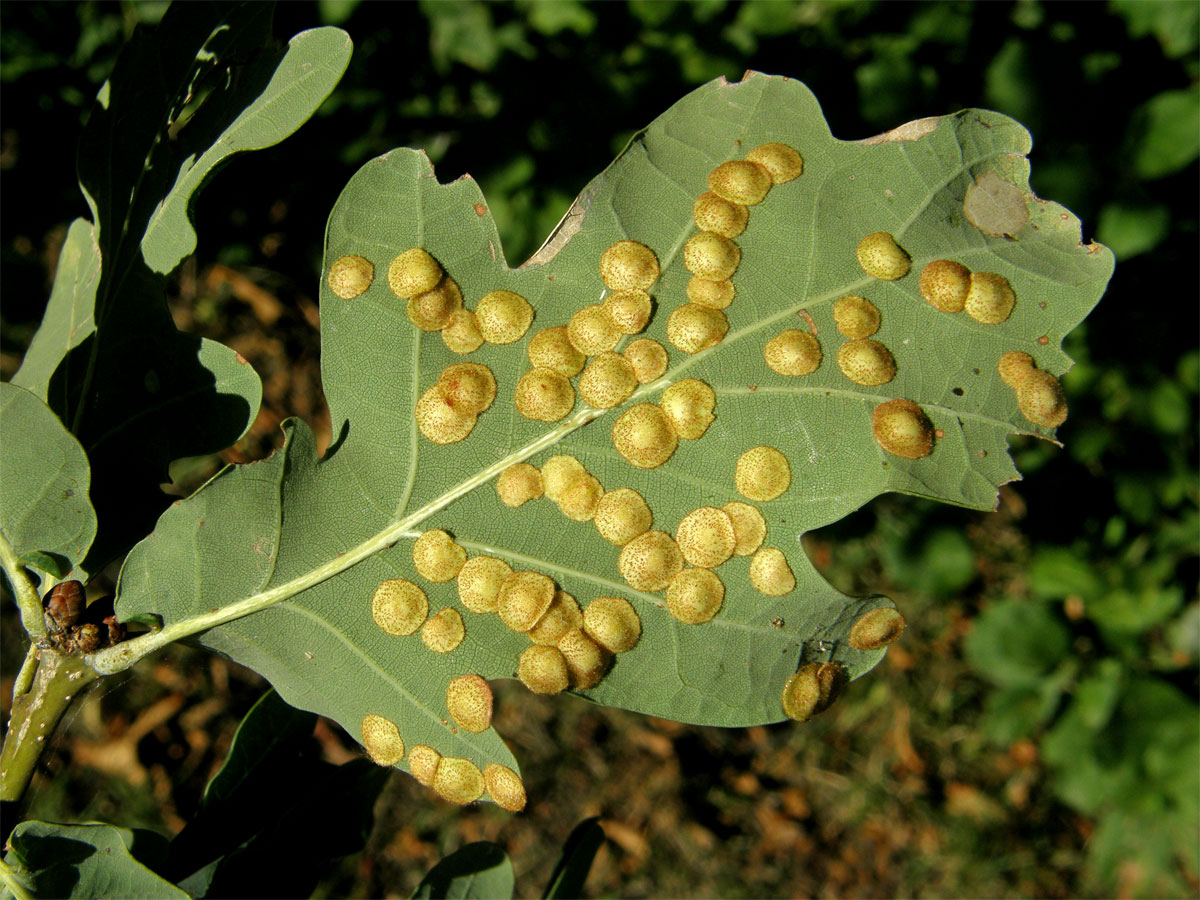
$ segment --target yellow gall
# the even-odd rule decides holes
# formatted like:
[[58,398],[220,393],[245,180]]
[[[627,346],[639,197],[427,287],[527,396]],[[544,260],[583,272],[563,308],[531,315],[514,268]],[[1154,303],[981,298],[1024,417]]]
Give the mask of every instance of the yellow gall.
[[575,405],[574,389],[569,380],[563,375],[550,368],[539,367],[527,371],[519,380],[515,390],[514,401],[516,408],[525,418],[537,421],[552,422],[564,418]]
[[446,366],[438,380],[447,404],[463,414],[476,415],[489,408],[496,396],[496,381],[490,369],[484,365],[473,363],[462,363]]
[[668,360],[667,352],[660,343],[652,339],[645,338],[631,342],[624,350],[622,354],[630,364],[639,383],[647,384],[656,380],[664,374],[667,368]]
[[866,613],[856,621],[849,634],[848,642],[853,649],[864,651],[871,651],[883,648],[898,638],[906,627],[906,622],[902,614],[894,608],[879,608]]
[[555,595],[555,585],[546,575],[531,571],[516,571],[503,581],[499,592],[497,610],[502,621],[508,628],[519,633],[526,633],[533,628],[550,607]]
[[716,309],[725,309],[730,305],[735,296],[735,289],[731,280],[712,281],[694,275],[689,281],[686,288],[686,295],[689,301],[698,305]]
[[548,498],[557,502],[561,500],[567,489],[587,476],[586,468],[575,457],[568,455],[556,455],[549,458],[542,466],[541,474],[543,487]]
[[971,274],[969,269],[960,263],[949,260],[936,260],[929,263],[923,268],[919,280],[919,287],[922,297],[932,306],[942,312],[955,313],[963,310],[970,286]]
[[799,376],[811,374],[819,367],[822,357],[821,346],[817,338],[809,332],[798,329],[786,329],[768,341],[764,348],[764,358],[770,368],[778,374],[789,376]]
[[1060,383],[1050,372],[1034,369],[1017,386],[1017,395],[1018,407],[1027,420],[1037,425],[1050,428],[1057,427],[1065,421],[1068,411]]
[[590,305],[578,310],[569,321],[567,327],[569,341],[580,353],[590,356],[613,350],[621,337],[621,332],[601,305]]
[[614,407],[628,399],[639,383],[633,367],[625,357],[611,351],[607,351],[598,355],[587,365],[578,383],[579,395],[591,406],[598,409],[606,409]]
[[410,772],[419,783],[430,788],[433,784],[437,769],[442,757],[440,753],[427,745],[416,745],[410,749],[408,761]]
[[885,232],[875,232],[864,237],[858,245],[856,253],[859,264],[866,273],[881,280],[896,280],[907,274],[911,265],[911,261],[907,253],[897,245],[892,235]]
[[658,531],[649,531],[634,538],[624,545],[618,559],[618,569],[628,584],[636,590],[647,591],[657,591],[666,588],[683,567],[683,557],[677,544],[668,534]]
[[527,801],[526,791],[522,780],[511,768],[491,762],[484,767],[483,776],[487,792],[496,805],[509,812],[520,812],[525,808]]
[[435,444],[443,445],[457,442],[466,438],[473,428],[477,417],[472,414],[467,414],[456,409],[448,403],[442,388],[439,384],[435,384],[424,392],[415,407],[414,414],[421,435]]
[[630,240],[623,240],[615,243],[605,250],[601,257],[599,269],[602,280],[606,287],[613,291],[632,290],[648,290],[659,277],[660,269],[658,261],[653,251],[643,244]]
[[560,511],[569,518],[578,522],[591,521],[604,492],[600,482],[594,476],[586,475],[565,489],[557,502]]
[[791,475],[790,466],[785,456],[778,450],[772,447],[759,445],[745,452],[738,459],[735,470],[735,486],[739,493],[748,499],[761,502],[773,500],[782,495],[790,487]]
[[626,599],[615,597],[599,597],[589,603],[583,612],[583,630],[595,641],[611,653],[621,653],[629,651],[637,644],[641,634],[641,621],[635,609]]
[[669,317],[667,327],[667,339],[678,349],[689,354],[693,354],[717,345],[724,337],[728,330],[728,320],[722,311],[692,303],[688,303],[676,308]]
[[567,326],[556,326],[539,331],[529,342],[527,353],[532,366],[549,368],[568,378],[578,375],[587,360],[585,354],[576,349],[569,340]]
[[570,630],[583,626],[583,616],[578,604],[573,596],[561,590],[557,590],[550,606],[540,620],[526,635],[535,644],[550,646],[556,646],[561,638]]
[[454,608],[448,607],[443,609],[426,621],[421,630],[422,641],[429,650],[439,653],[449,653],[456,649],[461,643],[465,635],[465,630],[461,614]]
[[597,506],[593,520],[597,529],[604,538],[615,545],[623,546],[636,537],[647,532],[652,524],[652,514],[643,497],[635,490],[628,488],[621,488],[604,494]]
[[767,169],[752,161],[739,160],[722,163],[709,173],[707,182],[709,190],[729,202],[744,206],[756,205],[765,198],[772,185],[772,178]]
[[466,552],[447,532],[440,530],[429,530],[421,534],[414,543],[412,550],[413,563],[418,573],[425,579],[435,583],[443,583],[451,581],[458,575],[466,560]]
[[739,501],[732,501],[721,507],[730,518],[733,525],[735,544],[733,554],[739,556],[747,556],[755,552],[761,545],[766,536],[767,530],[765,519],[755,507]]
[[515,508],[530,500],[537,499],[543,495],[543,486],[541,473],[533,466],[527,463],[516,463],[503,470],[497,480],[497,494],[505,505]]
[[776,548],[769,547],[758,550],[751,559],[749,575],[752,584],[758,591],[769,596],[782,596],[794,590],[796,583],[794,575],[782,551]]
[[666,462],[674,452],[678,444],[678,438],[661,408],[655,404],[643,403],[631,407],[616,420],[612,428],[612,444],[624,458],[634,466],[645,469],[654,468]]
[[740,262],[740,249],[734,241],[713,232],[699,232],[688,240],[684,248],[684,267],[695,276],[712,281],[721,281],[729,279],[735,272]]
[[465,355],[473,352],[483,344],[483,337],[479,329],[474,312],[460,308],[453,310],[441,332],[442,340],[448,349],[459,355]]
[[875,333],[880,325],[880,313],[873,303],[858,295],[849,295],[838,299],[833,306],[833,316],[839,332],[850,339],[866,338]]
[[500,587],[506,578],[512,574],[512,568],[504,561],[494,557],[480,555],[468,559],[459,572],[457,580],[457,588],[460,601],[467,609],[475,613],[484,614],[497,611]]
[[411,322],[419,329],[428,332],[442,330],[448,325],[453,314],[462,308],[462,292],[454,280],[446,276],[434,288],[409,299],[406,306],[406,314]]
[[483,794],[485,786],[482,774],[476,765],[467,759],[451,757],[443,757],[437,767],[433,783],[433,790],[442,798],[459,805],[466,805],[479,799]]
[[396,724],[384,717],[376,714],[368,714],[362,719],[361,726],[362,743],[372,761],[382,766],[394,766],[404,758],[405,746],[399,734]]
[[391,290],[398,298],[406,300],[433,289],[443,277],[443,271],[439,263],[424,249],[414,248],[400,254],[391,260],[388,271],[388,283]]
[[644,330],[650,319],[652,307],[650,295],[645,290],[623,290],[609,294],[601,305],[611,321],[622,334],[629,335],[636,334]]
[[668,586],[666,596],[668,610],[673,617],[684,624],[702,624],[711,620],[720,610],[723,604],[724,586],[719,577],[710,570],[702,568],[688,568],[679,572]]
[[660,399],[660,405],[676,434],[681,438],[691,440],[701,438],[715,418],[713,412],[716,401],[716,394],[709,385],[697,379],[688,378],[673,384],[664,391]]
[[557,646],[534,644],[524,650],[520,655],[518,662],[518,679],[531,691],[538,694],[554,694],[565,690],[569,684],[569,674],[565,658]]
[[743,233],[747,225],[749,212],[746,206],[733,203],[710,191],[700,195],[694,203],[693,215],[696,226],[700,231],[716,233],[731,240]]
[[877,386],[890,382],[896,375],[896,363],[891,353],[882,343],[869,339],[859,339],[846,342],[839,349],[837,357],[838,365],[844,375],[854,383],[865,386]]
[[818,712],[827,709],[840,695],[843,688],[848,681],[847,671],[842,664],[835,662],[825,662],[818,665],[816,672],[819,694]]
[[1016,351],[1009,351],[1001,355],[997,368],[1002,380],[1010,387],[1016,390],[1029,373],[1036,368],[1032,356],[1027,353]]
[[534,313],[532,307],[524,297],[511,291],[503,290],[494,290],[484,295],[476,306],[475,313],[477,323],[484,340],[493,345],[505,345],[516,341],[523,337],[532,322]]
[[603,677],[611,659],[610,653],[589,636],[581,629],[576,628],[569,631],[559,640],[557,648],[565,660],[571,688],[584,690],[595,686]]
[[389,579],[380,583],[372,595],[372,615],[375,622],[383,631],[391,635],[404,636],[414,634],[428,616],[428,600],[423,590],[410,581],[402,579]]
[[746,159],[763,167],[770,175],[773,184],[781,184],[791,181],[803,173],[804,163],[800,153],[789,145],[777,142],[771,142],[759,146],[746,153]]
[[895,399],[875,406],[872,416],[872,427],[875,440],[886,452],[907,459],[918,459],[929,455],[933,449],[934,431],[932,424],[917,403],[904,399]]
[[348,255],[339,258],[331,264],[327,278],[329,289],[342,300],[355,299],[366,291],[372,284],[374,273],[374,265],[362,256]]
[[715,568],[729,559],[733,554],[736,544],[732,520],[724,510],[711,507],[700,507],[687,514],[677,527],[675,538],[684,560],[693,566],[704,568]]
[[473,733],[480,733],[490,728],[493,710],[493,693],[487,681],[477,674],[470,674],[453,678],[448,684],[446,691],[446,705],[452,719],[460,728]]
[[998,274],[989,272],[972,272],[970,278],[970,287],[966,296],[964,308],[968,315],[984,324],[1001,324],[1009,318],[1015,303],[1015,295],[1007,279]]
[[786,715],[797,722],[804,722],[820,711],[821,701],[821,688],[817,677],[818,663],[808,663],[800,667],[785,683],[782,693],[782,705]]

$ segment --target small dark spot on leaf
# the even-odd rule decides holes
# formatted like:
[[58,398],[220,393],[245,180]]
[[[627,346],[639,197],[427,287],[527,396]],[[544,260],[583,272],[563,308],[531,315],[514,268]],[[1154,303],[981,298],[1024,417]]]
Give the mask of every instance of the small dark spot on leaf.
[[486,206],[480,203],[476,203],[473,208],[477,215],[481,217],[485,215],[486,211]]
[[784,620],[779,617],[775,617],[771,623],[773,627],[778,628],[782,628],[784,625]]
[[978,368],[972,368],[973,374],[977,376],[981,374],[981,370]]
[[1043,335],[1036,340],[1041,345],[1047,345],[1049,341],[1048,335]]
[[936,439],[941,440],[945,435],[944,430],[940,429],[935,429],[934,434]]
[[747,387],[749,391],[753,392],[757,391],[758,387],[757,385],[751,385]]
[[235,353],[235,357],[238,363],[243,364],[247,364],[247,359],[239,352]]
[[1040,301],[1038,305],[1042,309],[1046,309],[1047,305],[1045,301]]
[[956,387],[952,389],[952,393],[960,397],[964,395],[965,391],[960,387]]
[[987,456],[987,452],[985,450],[981,450],[978,454],[979,458],[984,458]]
[[71,489],[66,489],[63,493],[63,499],[71,498],[74,494],[74,491]]

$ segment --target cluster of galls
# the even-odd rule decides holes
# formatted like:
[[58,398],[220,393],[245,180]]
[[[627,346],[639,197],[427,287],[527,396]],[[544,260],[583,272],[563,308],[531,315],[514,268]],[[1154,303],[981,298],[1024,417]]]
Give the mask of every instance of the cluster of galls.
[[92,653],[124,641],[127,635],[125,627],[116,620],[111,596],[101,597],[88,606],[82,583],[73,580],[57,584],[43,600],[44,620],[50,645],[64,653],[79,655]]

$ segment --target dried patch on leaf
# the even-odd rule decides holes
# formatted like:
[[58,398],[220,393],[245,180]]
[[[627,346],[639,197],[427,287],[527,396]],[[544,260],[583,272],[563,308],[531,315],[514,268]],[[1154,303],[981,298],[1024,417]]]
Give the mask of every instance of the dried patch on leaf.
[[963,204],[964,215],[971,224],[983,233],[990,236],[1016,236],[1031,219],[1025,193],[1016,185],[994,172],[987,172],[977,177],[967,189]]

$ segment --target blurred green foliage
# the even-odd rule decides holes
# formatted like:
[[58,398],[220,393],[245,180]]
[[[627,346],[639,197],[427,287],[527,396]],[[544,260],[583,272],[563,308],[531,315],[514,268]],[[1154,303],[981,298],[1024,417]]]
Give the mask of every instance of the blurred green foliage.
[[[1064,379],[1072,414],[1061,431],[1066,450],[1032,440],[1013,447],[1029,482],[1013,489],[1017,530],[1002,531],[971,514],[885,500],[817,537],[839,542],[829,574],[840,586],[887,590],[910,612],[928,601],[962,604],[971,621],[964,653],[986,688],[978,709],[965,690],[955,715],[1001,747],[1031,740],[1038,746],[1057,800],[1096,823],[1076,893],[1194,897],[1200,868],[1200,721],[1197,710],[1200,635],[1197,422],[1200,315],[1195,262],[1200,131],[1200,6],[1191,0],[1112,0],[1108,3],[950,2],[911,4],[805,0],[592,3],[570,0],[385,4],[324,0],[279,6],[277,34],[336,23],[353,34],[357,51],[344,81],[315,118],[286,146],[237,161],[216,180],[197,209],[202,258],[277,271],[311,293],[321,262],[321,225],[350,174],[366,160],[401,144],[425,148],[445,181],[469,171],[482,183],[512,265],[533,252],[586,181],[606,165],[633,132],[697,84],[751,68],[803,79],[820,97],[835,135],[858,139],[918,117],[987,105],[1020,119],[1035,134],[1031,181],[1039,194],[1067,205],[1121,260],[1105,301],[1065,345],[1079,363]],[[138,22],[155,22],[165,3],[0,4],[0,76],[6,100],[0,159],[4,307],[0,351],[15,360],[40,317],[57,228],[85,210],[71,174],[79,125],[125,34]]]

